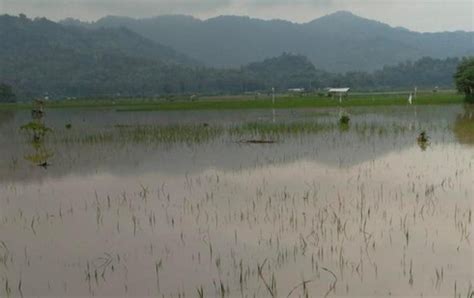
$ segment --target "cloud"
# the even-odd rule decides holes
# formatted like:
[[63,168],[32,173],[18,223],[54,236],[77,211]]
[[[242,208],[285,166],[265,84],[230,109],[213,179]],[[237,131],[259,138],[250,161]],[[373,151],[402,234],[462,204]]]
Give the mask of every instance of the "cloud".
[[282,5],[286,6],[295,5],[299,6],[300,5],[317,7],[322,6],[328,6],[336,2],[337,1],[331,0],[250,0],[246,2],[250,5],[261,6],[282,6]]
[[437,0],[0,0],[0,12],[14,14],[24,13],[30,17],[43,16],[56,20],[71,17],[87,20],[94,20],[107,15],[117,15],[135,17],[148,17],[166,14],[187,14],[202,18],[207,18],[223,14],[232,15],[244,15],[266,19],[273,19],[278,18],[298,22],[306,22],[327,14],[340,10],[349,10],[360,16],[375,19],[396,26],[402,26],[413,30],[424,31],[461,30],[473,31],[474,1],[470,0],[451,0],[447,1]]
[[7,13],[17,13],[22,12],[34,16],[46,16],[54,19],[63,18],[67,16],[79,17],[85,19],[93,19],[107,15],[123,15],[137,17],[142,17],[154,15],[180,13],[191,14],[216,11],[231,4],[233,0],[130,0],[0,0],[0,8]]

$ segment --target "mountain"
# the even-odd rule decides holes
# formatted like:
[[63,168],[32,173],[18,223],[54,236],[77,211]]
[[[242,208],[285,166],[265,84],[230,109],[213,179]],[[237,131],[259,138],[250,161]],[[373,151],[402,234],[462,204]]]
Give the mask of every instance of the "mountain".
[[0,17],[0,39],[2,43],[0,50],[0,80],[14,86],[24,96],[48,93],[75,96],[122,93],[139,95],[144,85],[153,84],[158,80],[164,81],[165,72],[197,65],[195,61],[177,52],[170,48],[151,41],[125,28],[111,28],[89,29],[78,27],[64,26],[43,18],[32,20],[24,16],[16,17],[5,15]]
[[150,59],[161,63],[184,64],[195,64],[196,62],[177,52],[171,48],[152,41],[134,32],[123,27],[117,28],[112,28],[86,29],[79,26],[64,26],[43,18],[39,18],[32,20],[27,18],[23,15],[19,17],[4,15],[0,17],[0,35],[3,44],[0,50],[4,54],[9,52],[26,51],[31,54],[44,50],[46,47],[73,51],[77,53],[90,53],[97,54],[104,53],[125,55],[129,57]]
[[[48,94],[51,98],[117,96],[138,97],[150,97],[173,94],[241,94],[246,92],[267,91],[274,87],[278,91],[284,91],[290,88],[321,89],[329,86],[338,87],[346,86],[358,90],[389,90],[416,86],[431,88],[435,86],[452,87],[452,76],[459,62],[459,58],[435,59],[426,57],[414,62],[406,62],[393,66],[387,66],[374,72],[350,72],[343,74],[325,71],[316,67],[308,57],[295,53],[285,53],[236,68],[226,69],[205,67],[165,46],[155,43],[123,27],[97,28],[81,24],[63,25],[44,19],[31,20],[25,17],[0,16],[0,39],[2,43],[0,50],[0,84],[17,95],[16,99],[20,100]],[[189,23],[195,19],[186,18]]]
[[279,55],[284,52],[290,52],[307,56],[317,68],[333,72],[354,71],[369,71],[381,68],[385,65],[392,65],[408,60],[416,60],[425,56],[440,58],[465,56],[474,54],[474,32],[462,32],[420,33],[401,28],[395,28],[379,22],[362,18],[348,12],[337,12],[304,24],[300,24],[279,20],[266,21],[247,17],[229,16],[221,16],[202,21],[188,16],[161,16],[144,19],[136,19],[125,17],[108,16],[92,23],[84,23],[72,20],[64,20],[64,24],[94,28],[125,27],[150,39],[173,48],[209,66],[218,67],[236,67]]
[[282,55],[264,60],[259,62],[254,62],[240,68],[242,72],[247,78],[252,78],[253,82],[258,82],[262,89],[269,89],[273,87],[279,90],[284,90],[292,88],[303,88],[310,89],[313,87],[324,87],[328,85],[330,79],[335,75],[316,69],[315,67],[307,57],[300,55],[289,53],[283,53]]

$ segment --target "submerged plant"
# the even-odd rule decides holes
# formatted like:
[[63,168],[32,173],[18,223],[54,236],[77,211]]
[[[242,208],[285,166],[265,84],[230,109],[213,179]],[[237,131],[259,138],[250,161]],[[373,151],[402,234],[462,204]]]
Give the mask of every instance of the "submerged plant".
[[27,160],[36,165],[46,168],[50,165],[48,161],[54,154],[45,148],[44,139],[45,135],[53,130],[45,126],[42,122],[38,121],[32,121],[20,127],[21,130],[26,131],[32,135],[31,145],[34,149],[34,153],[24,156],[24,159]]
[[417,141],[420,143],[428,143],[429,141],[429,137],[425,131],[422,131],[417,138]]
[[37,136],[41,137],[46,135],[47,133],[52,131],[53,130],[49,128],[44,125],[43,123],[35,121],[32,121],[20,127],[21,130],[29,132],[36,136]]
[[423,151],[427,150],[426,149],[429,145],[429,137],[425,131],[422,131],[417,138],[417,140],[418,144]]
[[350,119],[350,118],[347,114],[343,114],[340,118],[339,120],[339,124],[342,125],[346,126],[349,125]]

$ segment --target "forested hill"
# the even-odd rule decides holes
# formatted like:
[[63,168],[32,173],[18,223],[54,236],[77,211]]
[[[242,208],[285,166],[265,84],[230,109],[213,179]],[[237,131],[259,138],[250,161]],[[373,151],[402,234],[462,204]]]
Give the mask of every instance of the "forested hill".
[[203,21],[187,16],[162,16],[145,19],[137,19],[109,16],[92,23],[84,23],[71,19],[63,21],[64,24],[94,28],[125,27],[150,39],[171,47],[210,66],[217,67],[236,67],[267,58],[277,56],[284,52],[290,52],[307,56],[317,68],[332,72],[359,71],[370,71],[409,60],[416,60],[426,56],[440,58],[474,55],[474,32],[417,33],[403,28],[394,28],[379,22],[359,17],[348,12],[338,12],[304,24],[299,24],[278,20],[267,21],[245,17],[223,16]]
[[304,56],[285,53],[285,54],[259,62],[253,63],[241,68],[243,74],[267,88],[274,86],[278,89],[283,90],[291,88],[303,88],[307,90],[315,90],[330,87],[349,87],[355,90],[373,91],[378,90],[410,89],[416,86],[423,88],[454,88],[453,76],[460,61],[459,58],[436,59],[428,57],[424,57],[416,61],[407,61],[391,66],[385,66],[381,69],[371,72],[358,72],[335,73],[319,70]]
[[122,56],[130,58],[136,58],[152,60],[164,64],[196,64],[193,60],[169,47],[161,45],[123,27],[113,28],[88,29],[77,27],[64,26],[43,18],[39,18],[32,20],[23,15],[19,17],[4,15],[0,17],[0,36],[2,43],[0,50],[1,57],[19,55],[47,55],[57,51],[66,52],[83,57],[88,57],[104,55]]
[[[18,93],[27,96],[48,93],[75,96],[119,92],[123,89],[119,85],[129,87],[128,94],[135,93],[143,89],[143,85],[153,83],[150,79],[152,69],[164,69],[173,68],[177,65],[197,65],[194,61],[168,47],[157,44],[125,28],[103,29],[88,29],[76,27],[67,27],[43,18],[32,20],[22,16],[18,17],[3,15],[0,19],[0,39],[3,43],[0,47],[0,82],[4,82],[14,86]],[[157,81],[164,74],[155,74]]]
[[266,91],[274,87],[280,92],[289,88],[304,88],[308,90],[316,90],[321,88],[346,86],[358,90],[381,90],[406,89],[414,86],[430,88],[436,87],[453,87],[453,74],[459,62],[458,58],[441,59],[423,58],[414,62],[406,62],[393,66],[387,66],[374,72],[350,72],[341,74],[320,70],[305,56],[292,53],[287,53],[232,69],[219,69],[202,66],[168,48],[148,40],[124,28],[108,29],[89,29],[66,26],[43,19],[31,20],[25,17],[0,16],[0,39],[2,43],[0,50],[0,84],[10,85],[18,100],[28,99],[35,96],[48,95],[52,98],[112,96],[128,96],[133,97],[183,93],[218,93],[223,94]]

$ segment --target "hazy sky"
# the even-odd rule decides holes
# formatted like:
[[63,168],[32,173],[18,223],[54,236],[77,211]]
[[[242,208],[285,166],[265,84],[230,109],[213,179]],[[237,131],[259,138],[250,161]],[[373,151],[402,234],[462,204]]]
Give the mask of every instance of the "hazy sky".
[[188,14],[203,19],[219,15],[244,15],[266,19],[273,19],[278,18],[298,22],[305,22],[332,12],[340,10],[347,10],[361,16],[381,21],[394,26],[402,26],[417,31],[448,31],[459,30],[474,31],[474,0],[329,0],[132,0],[0,0],[0,13],[16,14],[23,13],[30,17],[43,16],[55,20],[71,17],[86,20],[94,20],[107,15],[119,15],[135,17],[147,17],[165,14]]

